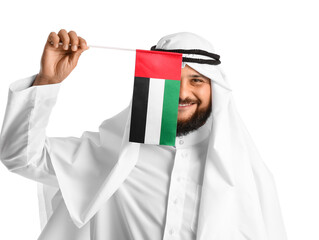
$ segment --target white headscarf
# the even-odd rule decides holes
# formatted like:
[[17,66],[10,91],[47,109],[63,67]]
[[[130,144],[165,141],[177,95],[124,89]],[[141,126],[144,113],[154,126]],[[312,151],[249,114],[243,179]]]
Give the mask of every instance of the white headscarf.
[[[231,88],[225,77],[219,65],[212,65],[186,62],[191,68],[211,79],[212,97],[212,129],[208,147],[200,206],[199,219],[197,234],[197,240],[237,240],[241,239],[250,240],[285,240],[286,236],[274,181],[273,176],[263,161],[236,109]],[[200,49],[208,52],[215,53],[213,46],[206,40],[199,36],[191,33],[183,32],[162,37],[155,48],[163,49]],[[183,54],[183,57],[207,59],[205,56],[190,54]]]
[[[195,63],[186,63],[192,68],[211,79],[212,97],[212,127],[207,154],[199,213],[197,233],[197,240],[285,240],[286,236],[282,219],[273,176],[262,160],[236,109],[230,86],[219,66]],[[130,106],[116,116],[103,122],[99,128],[99,136],[86,131],[80,139],[67,142],[62,138],[49,139],[52,162],[66,207],[74,223],[79,227],[84,226],[115,192],[127,177],[137,162],[140,144],[128,142],[130,119]],[[208,41],[194,34],[188,33],[178,33],[163,37],[157,44],[157,48],[166,49],[199,49],[214,53],[214,49]],[[206,57],[199,55],[186,54],[185,57],[206,59]],[[72,144],[77,145],[80,140],[80,146],[73,151]],[[66,149],[62,152],[55,152],[54,149]],[[104,157],[108,155],[108,162]],[[70,144],[69,148],[66,144]]]

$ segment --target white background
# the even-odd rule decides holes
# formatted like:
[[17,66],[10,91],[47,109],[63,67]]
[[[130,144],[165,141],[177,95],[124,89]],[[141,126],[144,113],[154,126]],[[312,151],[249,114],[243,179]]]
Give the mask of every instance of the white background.
[[[319,219],[319,196],[318,192],[319,174],[319,154],[318,150],[319,122],[319,33],[318,29],[319,17],[316,0],[290,1],[277,0],[259,1],[254,0],[192,1],[185,0],[102,1],[24,1],[20,0],[1,3],[0,10],[0,118],[1,124],[4,115],[9,84],[18,79],[30,76],[37,73],[43,48],[48,35],[52,31],[58,32],[62,28],[75,31],[92,45],[101,45],[130,48],[148,49],[163,36],[174,32],[187,31],[199,34],[211,41],[215,47],[216,53],[221,55],[222,67],[231,85],[237,107],[264,161],[274,175],[289,240],[319,239],[318,227]],[[62,84],[57,103],[52,113],[47,131],[48,136],[80,136],[84,130],[97,131],[100,123],[121,110],[127,105],[131,96],[132,70],[121,66],[128,58],[119,53],[103,50],[98,51],[91,48],[81,56],[78,66]],[[27,239],[36,239],[40,232],[36,188],[36,183],[9,172],[1,163],[0,165],[0,239],[6,240]]]

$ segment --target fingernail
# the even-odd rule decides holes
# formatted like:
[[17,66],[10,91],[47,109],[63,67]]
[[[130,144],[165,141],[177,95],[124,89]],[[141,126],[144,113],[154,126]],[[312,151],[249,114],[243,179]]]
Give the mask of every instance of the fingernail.
[[64,45],[63,47],[66,51],[68,49],[68,45]]
[[77,50],[77,46],[75,45],[73,45],[72,48],[72,50],[76,51]]

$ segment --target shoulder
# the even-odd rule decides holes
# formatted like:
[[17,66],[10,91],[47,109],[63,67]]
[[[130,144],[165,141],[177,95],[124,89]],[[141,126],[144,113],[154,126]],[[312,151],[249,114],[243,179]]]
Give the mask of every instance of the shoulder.
[[116,141],[116,139],[122,139],[127,122],[130,116],[130,108],[129,106],[114,116],[110,118],[105,120],[100,124],[99,129],[100,135],[108,138],[108,141]]

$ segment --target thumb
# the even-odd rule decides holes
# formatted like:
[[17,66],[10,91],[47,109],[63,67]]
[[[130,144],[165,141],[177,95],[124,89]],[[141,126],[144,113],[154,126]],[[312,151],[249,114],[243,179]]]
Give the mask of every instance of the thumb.
[[89,49],[90,48],[86,46],[86,48],[81,48],[83,47],[78,48],[78,50],[77,51],[72,53],[70,56],[70,61],[71,61],[73,66],[75,67],[77,65],[79,58],[83,52]]

